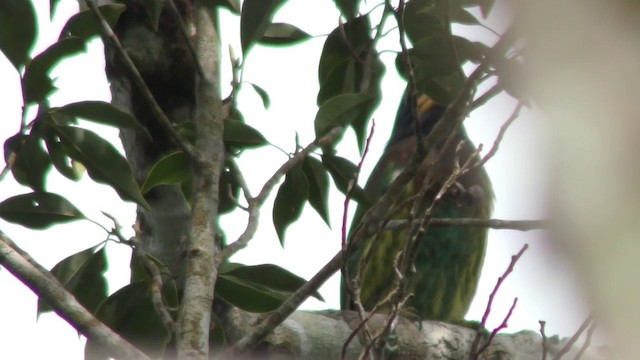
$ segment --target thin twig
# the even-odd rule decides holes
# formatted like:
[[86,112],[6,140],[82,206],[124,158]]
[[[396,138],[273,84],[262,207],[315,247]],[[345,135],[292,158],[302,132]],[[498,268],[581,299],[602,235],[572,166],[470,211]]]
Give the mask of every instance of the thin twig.
[[596,323],[597,322],[593,321],[587,332],[586,339],[579,351],[574,358],[574,360],[579,360],[587,349],[590,346],[592,337],[596,327]]
[[89,8],[96,18],[100,26],[101,33],[105,39],[110,41],[129,75],[140,92],[155,118],[174,143],[192,159],[196,163],[200,163],[193,148],[190,144],[182,139],[172,125],[171,121],[164,112],[156,101],[153,95],[140,74],[135,65],[124,49],[118,38],[113,31],[108,23],[100,12],[94,0],[85,0]]
[[503,91],[503,87],[499,82],[492,87],[484,93],[475,99],[470,106],[470,113],[477,109],[485,105],[489,101],[497,95]]
[[476,352],[472,359],[477,360],[482,352],[484,352],[491,344],[496,335],[502,330],[508,327],[508,322],[519,299],[516,297],[513,302],[507,314],[500,325],[498,327],[494,328],[484,345]]
[[487,320],[492,308],[493,301],[497,293],[501,286],[504,281],[513,270],[515,265],[524,253],[528,248],[528,244],[525,244],[517,254],[513,256],[509,265],[505,271],[502,276],[499,277],[495,286],[489,297],[488,302],[475,338],[471,348],[471,359],[477,359],[479,353],[477,350],[481,340],[482,336],[482,332],[486,325]]
[[539,321],[540,327],[540,332],[542,339],[542,359],[540,360],[546,360],[547,358],[548,349],[547,340],[548,340],[545,332],[545,328],[546,322],[542,320]]
[[492,147],[486,155],[478,162],[476,166],[478,167],[482,166],[497,153],[500,144],[507,130],[514,121],[518,118],[520,111],[524,105],[520,101],[515,108],[510,116],[501,127]]
[[561,359],[564,354],[568,353],[573,346],[592,321],[592,317],[588,316],[584,321],[576,332],[559,352],[554,356],[553,360],[557,360]]

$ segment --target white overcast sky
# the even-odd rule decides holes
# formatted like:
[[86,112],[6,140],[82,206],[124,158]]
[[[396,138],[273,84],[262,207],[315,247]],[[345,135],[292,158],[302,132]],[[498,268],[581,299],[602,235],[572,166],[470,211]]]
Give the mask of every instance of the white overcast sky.
[[[246,61],[244,79],[262,86],[271,96],[272,106],[265,111],[258,96],[247,86],[240,95],[239,105],[248,123],[258,129],[273,143],[286,150],[294,151],[296,132],[304,145],[313,140],[313,121],[316,111],[317,63],[325,37],[338,23],[338,13],[331,0],[317,1],[291,0],[276,14],[275,21],[290,22],[317,37],[291,48],[254,47]],[[506,331],[538,330],[538,320],[547,320],[547,334],[571,335],[588,314],[572,269],[551,245],[544,231],[523,232],[499,230],[491,231],[485,265],[476,298],[467,317],[477,320],[482,317],[489,294],[513,255],[527,242],[531,247],[502,287],[495,301],[488,327],[498,326],[516,296],[520,299]],[[546,156],[542,118],[533,116],[533,112],[525,112],[511,127],[498,153],[487,165],[496,194],[494,219],[544,219],[547,182]],[[69,325],[54,314],[48,314],[36,319],[36,296],[5,269],[0,269],[0,358],[57,358],[82,359],[83,342]],[[262,220],[256,237],[248,248],[234,257],[235,261],[249,264],[276,263],[306,278],[312,277],[339,249],[343,196],[334,189],[330,195],[331,231],[310,207],[306,208],[300,220],[288,229],[284,249],[280,246],[271,221],[272,197],[262,209]],[[50,268],[65,257],[104,240],[106,234],[96,226],[85,222],[57,226],[39,233],[0,220],[0,228],[44,266]],[[59,90],[51,99],[53,107],[88,99],[109,100],[101,43],[93,40],[86,54],[64,62],[52,72]],[[94,183],[85,176],[79,184],[72,183],[54,172],[49,176],[48,189],[67,197],[88,216],[107,226],[110,222],[99,213],[105,211],[116,216],[122,224],[133,224],[134,206],[119,199],[112,189]],[[383,84],[384,98],[375,115],[376,133],[363,170],[363,183],[377,160],[388,137],[404,85],[393,65],[395,55],[388,51],[381,57],[389,67]],[[0,140],[4,140],[18,131],[21,113],[21,100],[18,75],[5,57],[0,56]],[[472,141],[490,148],[501,125],[515,106],[515,101],[507,96],[502,96],[473,114],[465,123]],[[268,147],[243,153],[239,162],[254,194],[286,158],[278,149]],[[75,12],[76,1],[63,1],[50,25],[47,1],[38,0],[40,35],[34,54],[53,43],[67,18]],[[128,282],[128,248],[110,243],[108,247],[110,293]],[[302,306],[306,309],[339,308],[339,278],[336,274],[320,289],[326,303],[311,299]],[[233,45],[239,55],[239,19],[224,12],[222,19],[223,42]],[[245,213],[238,212],[221,219],[228,241],[234,240],[242,231],[246,222]],[[8,175],[0,185],[0,200],[28,191]],[[354,135],[348,132],[339,147],[339,154],[358,161]],[[476,39],[496,40],[486,31],[465,28],[457,30]],[[119,146],[116,130],[92,125],[93,129]],[[509,16],[498,9],[490,20],[499,30]],[[224,47],[222,78],[230,79],[226,44]],[[380,45],[386,49],[397,50],[397,39],[392,35]]]

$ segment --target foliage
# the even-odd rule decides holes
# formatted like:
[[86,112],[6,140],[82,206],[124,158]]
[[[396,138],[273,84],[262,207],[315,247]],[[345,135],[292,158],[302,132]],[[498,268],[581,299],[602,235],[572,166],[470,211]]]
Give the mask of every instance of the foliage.
[[[46,179],[52,168],[70,180],[77,181],[85,170],[94,181],[111,186],[122,199],[148,209],[148,197],[155,187],[181,184],[186,199],[191,201],[192,163],[185,152],[176,151],[163,155],[152,167],[141,185],[136,180],[129,160],[98,134],[78,125],[78,118],[122,129],[133,129],[147,137],[154,136],[138,119],[106,102],[84,101],[51,108],[48,99],[56,90],[50,75],[51,69],[69,57],[84,51],[87,41],[101,33],[91,10],[83,11],[69,19],[56,42],[40,53],[32,54],[32,48],[37,34],[36,15],[31,2],[21,0],[5,1],[0,4],[0,21],[8,31],[0,33],[0,49],[20,74],[26,119],[29,109],[39,109],[35,117],[22,123],[18,133],[4,142],[5,162],[17,182],[30,188],[32,192],[11,197],[0,202],[0,218],[35,230],[86,218],[69,200],[47,191]],[[325,137],[336,127],[354,129],[360,150],[364,150],[368,120],[382,98],[381,80],[386,70],[379,57],[378,40],[385,35],[384,21],[394,18],[412,45],[406,52],[397,51],[396,65],[400,73],[421,92],[426,93],[441,104],[449,104],[459,95],[467,79],[461,67],[467,62],[480,63],[487,57],[489,47],[451,34],[451,23],[478,25],[482,22],[467,10],[478,6],[485,18],[493,6],[493,0],[461,0],[455,1],[413,0],[396,9],[383,4],[383,11],[360,13],[360,1],[335,0],[345,20],[326,37],[318,69],[319,90],[317,100],[319,108],[313,123],[317,140]],[[160,355],[171,338],[171,331],[158,315],[150,299],[152,275],[147,274],[107,297],[104,275],[107,261],[103,247],[95,246],[61,260],[51,271],[72,294],[102,321],[151,355]],[[361,203],[372,204],[363,191],[351,183],[359,171],[357,165],[336,153],[334,144],[322,147],[322,154],[315,152],[288,169],[275,197],[272,220],[280,241],[284,246],[287,227],[296,221],[307,202],[329,226],[328,194],[331,178],[336,188]],[[219,298],[246,311],[267,312],[277,308],[306,281],[278,266],[267,264],[253,266],[225,263],[221,267],[215,291]],[[218,1],[219,5],[236,12],[240,19],[241,50],[245,62],[254,46],[294,46],[312,37],[296,25],[272,21],[278,10],[286,5],[284,1],[244,0],[240,9],[236,1]],[[230,163],[245,151],[269,146],[269,140],[244,121],[239,110],[230,102],[232,109],[224,124],[224,141],[229,158],[221,176],[219,212],[235,211],[241,191],[241,173]],[[164,283],[163,300],[167,307],[178,307],[177,285],[168,279],[163,268]],[[127,8],[122,3],[99,7],[113,28]],[[144,1],[150,20],[157,31],[165,2]],[[197,131],[193,123],[176,125],[176,132],[188,143],[194,143]],[[270,104],[269,94],[257,84],[245,83],[258,93],[266,109]],[[96,356],[100,351],[95,343],[88,342],[87,355]],[[133,245],[111,232],[109,238],[128,246]],[[40,301],[39,313],[52,310],[48,303]],[[141,266],[135,256],[131,267]],[[52,9],[60,1],[51,1]]]

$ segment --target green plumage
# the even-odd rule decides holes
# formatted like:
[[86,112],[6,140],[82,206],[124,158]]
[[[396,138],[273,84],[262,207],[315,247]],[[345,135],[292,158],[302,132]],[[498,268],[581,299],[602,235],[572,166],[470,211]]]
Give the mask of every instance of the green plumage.
[[[417,247],[415,258],[415,273],[410,275],[405,293],[412,293],[413,297],[407,304],[421,319],[455,321],[463,319],[474,296],[481,271],[486,247],[487,229],[466,227],[429,227]],[[369,259],[361,280],[361,300],[367,312],[389,293],[395,278],[393,266],[395,258],[409,236],[410,227],[397,230],[384,231],[368,240],[347,262],[348,274],[353,278],[364,259]],[[371,174],[364,190],[371,199],[377,200],[397,175],[408,165],[415,151],[415,127],[411,115],[411,102],[406,97],[399,109],[392,135],[382,156]],[[479,167],[462,176],[445,196],[433,213],[433,218],[474,218],[489,219],[492,209],[493,195],[489,179],[484,169]],[[436,163],[437,150],[430,151],[413,181],[409,183],[400,197],[395,200],[387,215],[393,220],[404,220],[408,218],[413,201],[407,201],[419,192],[426,177],[434,184],[423,199],[421,207],[424,211],[432,202],[435,194],[451,172],[454,158],[453,150],[441,155]],[[444,108],[434,104],[424,96],[417,101],[421,110],[421,125],[423,134],[427,135],[443,114]],[[459,156],[464,162],[475,149],[462,128],[454,144],[466,139],[467,145]],[[353,309],[353,304],[343,284],[341,301],[343,309]],[[352,224],[352,231],[361,220],[364,210],[358,208]]]

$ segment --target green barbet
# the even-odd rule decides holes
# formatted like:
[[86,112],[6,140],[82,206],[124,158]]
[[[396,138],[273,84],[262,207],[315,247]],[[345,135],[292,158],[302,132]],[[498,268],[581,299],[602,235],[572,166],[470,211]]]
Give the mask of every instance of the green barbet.
[[[488,229],[475,227],[429,227],[417,246],[413,271],[409,276],[404,293],[413,295],[404,307],[423,320],[462,321],[475,294],[483,263]],[[395,230],[388,230],[370,238],[347,261],[348,275],[353,279],[359,267],[366,263],[360,283],[360,297],[365,310],[369,311],[390,292],[397,276],[394,269],[394,261],[409,236],[410,226]],[[375,200],[380,197],[398,174],[410,163],[416,148],[416,128],[412,113],[412,100],[405,95],[398,111],[392,133],[383,154],[372,172],[364,189],[368,197]],[[462,127],[456,136],[452,149],[440,155],[438,150],[430,150],[413,181],[409,182],[402,194],[389,206],[387,216],[392,220],[407,220],[414,202],[410,199],[417,196],[428,175],[430,187],[421,203],[419,214],[424,214],[424,210],[432,203],[436,193],[452,172],[456,145],[463,139],[466,144],[458,155],[461,163],[467,160],[475,150]],[[489,219],[493,205],[493,194],[489,178],[483,167],[476,167],[456,180],[434,211],[431,218],[466,218]],[[426,137],[443,115],[446,108],[436,104],[426,96],[422,95],[417,100],[422,136]],[[354,305],[342,279],[341,309],[354,309]],[[352,222],[352,232],[362,219],[365,211],[359,207]],[[379,311],[385,311],[389,308],[382,307]]]

